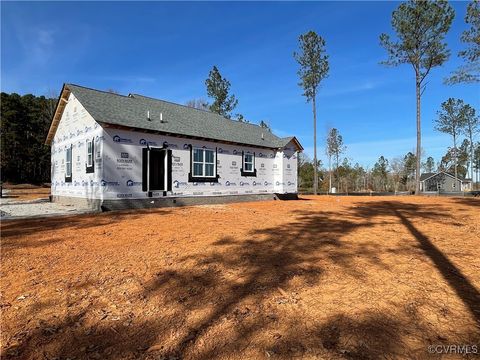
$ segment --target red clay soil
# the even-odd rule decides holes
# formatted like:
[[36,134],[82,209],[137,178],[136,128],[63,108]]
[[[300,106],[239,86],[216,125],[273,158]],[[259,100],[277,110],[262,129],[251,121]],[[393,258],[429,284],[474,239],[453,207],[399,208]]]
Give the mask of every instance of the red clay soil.
[[5,184],[3,187],[4,190],[8,190],[8,193],[4,192],[3,195],[6,198],[11,198],[15,201],[35,200],[43,198],[48,198],[50,194],[50,187],[30,185],[31,184],[18,184],[20,185]]
[[[442,355],[428,353],[428,345],[475,345],[480,353],[480,199],[409,197],[331,197],[323,196],[294,201],[277,201],[100,214],[37,220],[3,221],[1,259],[2,359],[293,359],[439,359]],[[473,352],[475,347],[459,349]],[[462,358],[455,354],[445,358]]]

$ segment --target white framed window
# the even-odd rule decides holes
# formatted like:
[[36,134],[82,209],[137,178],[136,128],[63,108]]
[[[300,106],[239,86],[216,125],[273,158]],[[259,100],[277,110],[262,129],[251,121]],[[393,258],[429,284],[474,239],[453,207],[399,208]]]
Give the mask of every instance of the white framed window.
[[68,147],[66,151],[66,155],[65,164],[66,164],[65,171],[65,176],[69,178],[72,176],[72,147]]
[[86,147],[87,155],[86,153],[87,163],[87,167],[91,167],[93,164],[93,141],[91,140],[87,140]]
[[243,171],[246,172],[253,172],[254,170],[254,158],[253,154],[251,154],[245,153],[244,156],[243,163],[244,161]]
[[192,148],[192,169],[193,177],[203,177],[214,178],[216,177],[215,170],[215,151],[210,149],[198,148]]

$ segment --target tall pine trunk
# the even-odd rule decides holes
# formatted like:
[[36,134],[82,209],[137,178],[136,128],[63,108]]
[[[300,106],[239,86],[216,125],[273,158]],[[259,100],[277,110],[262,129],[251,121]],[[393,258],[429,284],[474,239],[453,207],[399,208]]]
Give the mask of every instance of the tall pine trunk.
[[340,184],[339,167],[339,150],[337,146],[336,161],[336,167],[337,185],[337,192],[340,192]]
[[473,145],[471,145],[471,155],[470,153],[471,160],[471,174],[472,186],[471,190],[474,190],[474,172],[473,168],[474,164],[474,154]]
[[328,193],[330,194],[332,186],[332,177],[331,160],[331,155],[329,155],[329,188]]
[[416,160],[415,193],[417,196],[420,192],[420,174],[421,152],[421,108],[420,110],[421,102],[421,83],[420,78],[419,71],[416,71],[416,104],[417,108],[416,115],[417,135],[416,154]]
[[454,164],[455,182],[455,191],[458,191],[457,186],[458,179],[457,174],[457,154],[456,139],[456,135],[454,130],[453,134],[454,146]]
[[313,187],[314,195],[317,195],[318,189],[318,184],[317,163],[317,148],[316,133],[317,135],[316,126],[316,97],[315,93],[312,100],[313,109],[314,129],[314,182]]
[[[480,164],[479,164],[480,162],[477,158],[477,164],[475,168],[476,175],[475,176],[477,181],[476,182],[477,186],[478,184],[478,175],[480,172],[478,164],[479,166]],[[473,182],[473,179],[472,180]]]
[[475,161],[474,155],[474,151],[473,134],[471,123],[469,123],[468,132],[470,144],[470,174],[472,182],[472,186],[471,190],[474,190],[474,169],[473,169]]

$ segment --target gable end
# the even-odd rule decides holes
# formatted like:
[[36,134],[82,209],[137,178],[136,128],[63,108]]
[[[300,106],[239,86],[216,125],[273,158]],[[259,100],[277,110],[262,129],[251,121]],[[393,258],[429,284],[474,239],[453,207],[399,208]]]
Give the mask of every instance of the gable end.
[[53,139],[57,130],[63,113],[67,103],[68,103],[68,99],[71,92],[64,84],[62,90],[58,99],[57,104],[53,118],[49,129],[45,143],[47,145],[51,145]]

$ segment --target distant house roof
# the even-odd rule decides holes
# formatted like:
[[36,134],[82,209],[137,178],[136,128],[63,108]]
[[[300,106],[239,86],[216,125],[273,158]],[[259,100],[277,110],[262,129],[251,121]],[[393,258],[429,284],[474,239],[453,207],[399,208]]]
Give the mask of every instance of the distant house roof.
[[[441,171],[440,172],[432,173],[425,173],[421,174],[420,179],[420,181],[424,181],[435,176],[440,174],[444,174],[449,176],[453,178],[455,178],[454,174],[448,173],[450,172]],[[459,180],[463,182],[471,182],[471,179],[467,179],[463,178],[457,176],[457,180]]]
[[437,174],[438,173],[433,173],[429,172],[431,173],[422,173],[420,177],[420,181],[423,181]]
[[296,137],[279,138],[268,130],[258,125],[231,120],[212,112],[193,108],[136,94],[131,94],[127,96],[92,89],[72,84],[64,84],[57,108],[46,142],[50,144],[53,138],[67,100],[70,93],[74,95],[96,121],[102,124],[124,127],[175,135],[214,140],[225,142],[270,148],[283,148],[292,141],[298,150],[304,150]]

